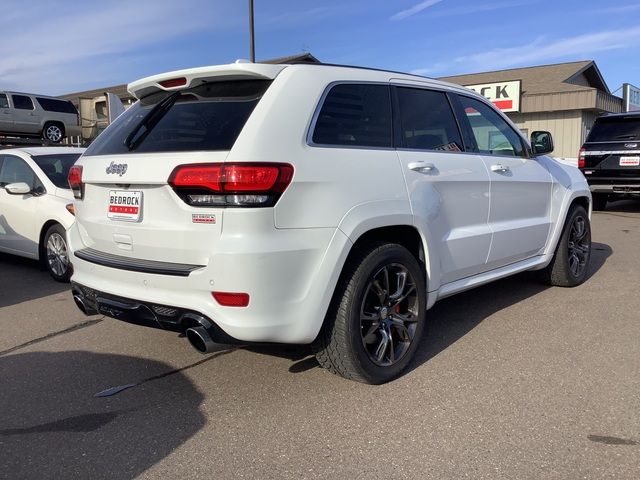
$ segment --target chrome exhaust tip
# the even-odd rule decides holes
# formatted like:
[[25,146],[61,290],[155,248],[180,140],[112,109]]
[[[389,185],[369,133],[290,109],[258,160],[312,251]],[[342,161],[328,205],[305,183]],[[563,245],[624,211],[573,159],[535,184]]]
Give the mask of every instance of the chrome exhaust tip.
[[188,328],[185,332],[187,338],[192,347],[198,351],[204,354],[213,352],[216,348],[216,344],[211,337],[207,330],[202,326]]
[[95,309],[86,305],[81,295],[77,293],[73,294],[73,299],[76,305],[85,315],[89,316],[94,315],[98,313]]

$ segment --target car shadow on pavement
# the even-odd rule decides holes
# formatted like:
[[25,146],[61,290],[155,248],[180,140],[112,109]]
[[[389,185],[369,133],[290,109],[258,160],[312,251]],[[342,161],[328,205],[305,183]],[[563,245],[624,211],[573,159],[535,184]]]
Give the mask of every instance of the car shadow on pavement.
[[70,289],[70,285],[54,281],[46,270],[42,269],[38,261],[2,253],[0,253],[0,308],[47,296],[65,291]]
[[[33,352],[0,356],[1,407],[0,412],[0,478],[93,478],[126,479],[134,478],[167,456],[200,430],[207,422],[199,408],[204,396],[180,370],[175,371],[170,382],[158,381],[174,368],[161,362],[127,356],[76,351],[62,352]],[[126,379],[137,379],[142,373],[151,377],[116,396],[98,398],[93,395]]]
[[619,212],[640,213],[640,198],[623,198],[621,199],[608,202],[606,208],[603,212]]
[[[541,272],[526,272],[500,280],[437,302],[427,315],[428,320],[426,337],[416,355],[409,370],[416,368],[447,348],[472,330],[484,320],[497,312],[538,294],[549,288],[562,288],[560,287],[550,287],[542,278]],[[613,252],[609,245],[592,242],[592,253],[586,283],[599,271]]]
[[[526,299],[534,296],[551,287],[542,281],[540,272],[525,272],[520,274],[494,282],[440,301],[427,313],[427,332],[413,361],[407,371],[415,369],[454,343],[473,329],[486,318],[501,310]],[[293,373],[301,373],[320,366],[311,354],[309,347],[301,346],[253,346],[247,348],[257,353],[275,355],[291,359],[293,363],[288,370]],[[591,259],[586,282],[590,280],[602,267],[613,252],[609,245],[593,242]]]

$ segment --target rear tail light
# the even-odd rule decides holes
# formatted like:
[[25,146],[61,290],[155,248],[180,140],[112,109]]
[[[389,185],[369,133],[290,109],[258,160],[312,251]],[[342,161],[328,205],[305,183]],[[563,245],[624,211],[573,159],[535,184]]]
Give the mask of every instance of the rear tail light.
[[84,185],[82,181],[82,166],[75,165],[70,168],[68,176],[68,183],[76,199],[82,199],[84,192]]
[[584,168],[586,165],[585,153],[585,149],[583,148],[582,147],[579,151],[578,162],[578,168]]
[[248,306],[250,298],[248,293],[243,293],[217,292],[212,292],[212,295],[217,302],[222,306],[237,307],[244,307]]
[[293,174],[293,165],[277,163],[213,163],[211,164],[201,164],[181,165],[175,168],[167,181],[187,204],[195,206],[261,207],[273,206],[292,180]]

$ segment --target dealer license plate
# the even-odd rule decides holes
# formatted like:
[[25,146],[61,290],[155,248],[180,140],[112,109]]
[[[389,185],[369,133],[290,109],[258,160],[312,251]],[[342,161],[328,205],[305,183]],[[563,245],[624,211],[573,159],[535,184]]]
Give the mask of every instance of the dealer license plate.
[[619,161],[619,165],[622,166],[640,166],[640,156],[621,156]]
[[136,222],[140,220],[140,215],[142,207],[142,191],[127,191],[111,190],[109,193],[109,197],[107,217],[112,220]]

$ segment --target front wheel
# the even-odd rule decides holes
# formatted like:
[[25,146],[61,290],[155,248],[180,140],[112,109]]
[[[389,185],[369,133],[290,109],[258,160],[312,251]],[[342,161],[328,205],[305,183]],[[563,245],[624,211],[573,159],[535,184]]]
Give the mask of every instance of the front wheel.
[[52,278],[57,281],[62,282],[68,282],[71,276],[72,271],[69,259],[65,231],[60,224],[53,224],[47,231],[45,235],[43,248],[44,252],[44,263]]
[[399,244],[377,243],[362,249],[353,260],[348,263],[339,283],[324,325],[315,344],[316,357],[321,366],[346,378],[372,384],[384,383],[396,377],[407,367],[414,355],[424,331],[426,311],[426,289],[424,272],[416,258],[405,248]]
[[563,230],[552,261],[546,271],[548,283],[555,286],[570,287],[580,285],[585,281],[587,276],[591,252],[591,227],[587,212],[583,206],[573,205],[568,213]]

